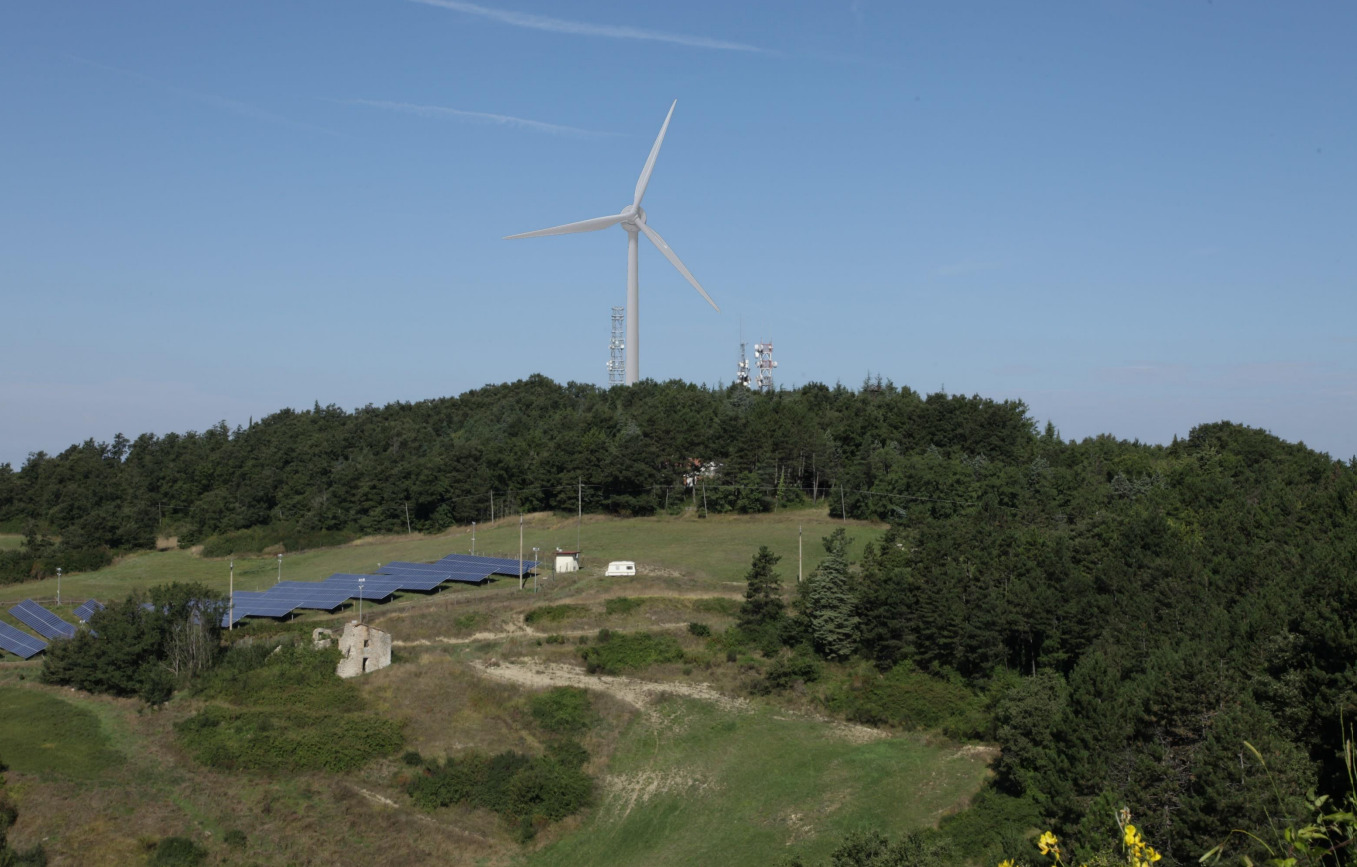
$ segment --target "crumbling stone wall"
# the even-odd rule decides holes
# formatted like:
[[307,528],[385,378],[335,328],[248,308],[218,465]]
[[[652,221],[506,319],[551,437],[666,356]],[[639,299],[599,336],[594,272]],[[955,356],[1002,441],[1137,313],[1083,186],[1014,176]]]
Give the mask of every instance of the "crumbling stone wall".
[[392,638],[390,633],[355,621],[349,621],[338,640],[338,647],[341,653],[341,659],[337,667],[337,674],[341,677],[353,677],[389,666],[391,661]]

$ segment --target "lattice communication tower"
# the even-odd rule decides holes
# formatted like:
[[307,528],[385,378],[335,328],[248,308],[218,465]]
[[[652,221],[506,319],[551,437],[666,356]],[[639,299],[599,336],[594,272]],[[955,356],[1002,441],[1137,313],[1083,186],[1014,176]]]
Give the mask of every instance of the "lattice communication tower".
[[749,368],[749,363],[746,353],[746,343],[741,340],[739,358],[737,369],[736,383],[744,386],[747,388],[751,387]]
[[755,387],[762,391],[771,392],[774,388],[773,371],[777,366],[777,362],[772,359],[773,346],[771,342],[755,343],[755,362],[758,372],[755,382]]
[[607,365],[609,385],[625,383],[625,332],[624,319],[625,307],[615,306],[611,308],[611,325],[610,358]]

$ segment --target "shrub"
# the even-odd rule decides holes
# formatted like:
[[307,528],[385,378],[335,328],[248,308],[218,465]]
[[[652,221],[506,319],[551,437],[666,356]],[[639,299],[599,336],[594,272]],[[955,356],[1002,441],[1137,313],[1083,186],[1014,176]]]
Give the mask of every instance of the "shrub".
[[532,696],[530,700],[530,711],[535,721],[547,732],[560,735],[578,735],[589,729],[598,719],[592,706],[588,692],[583,689],[571,687],[557,687]]
[[676,639],[669,635],[657,635],[645,632],[623,633],[600,630],[597,644],[578,651],[590,673],[616,674],[628,669],[637,669],[656,664],[683,661],[683,652]]
[[733,617],[738,614],[741,604],[738,600],[720,597],[697,599],[692,605],[695,611]]
[[908,728],[933,728],[955,721],[961,721],[972,715],[980,701],[967,687],[940,679],[921,672],[908,663],[901,663],[883,676],[866,675],[855,677],[844,690],[829,700],[830,707],[843,713],[851,720],[869,724],[886,724]]
[[547,644],[566,644],[566,636],[559,634],[551,634],[546,637],[545,642]]
[[707,624],[699,622],[690,622],[687,628],[689,633],[697,637],[710,637],[712,634],[712,630]]
[[398,724],[394,721],[362,713],[311,712],[287,709],[237,710],[210,705],[199,713],[175,725],[182,744],[203,764],[222,769],[239,769],[277,772],[311,770],[345,771],[355,769],[374,757],[395,753],[404,742]]
[[562,741],[544,756],[533,759],[511,750],[489,758],[476,754],[446,760],[409,784],[407,791],[416,804],[427,809],[461,803],[492,810],[508,820],[518,820],[520,841],[531,838],[534,821],[557,821],[587,806],[593,795],[593,782],[581,769],[589,755],[575,741]]
[[176,836],[171,836],[159,841],[148,863],[154,867],[194,867],[201,864],[206,860],[208,853],[204,848],[188,838]]
[[645,600],[626,597],[617,597],[606,600],[605,605],[605,614],[612,616],[622,616],[633,612],[640,608],[645,604]]
[[532,624],[557,622],[581,615],[587,612],[587,608],[581,605],[571,604],[560,604],[537,607],[531,610],[525,615],[525,623]]
[[246,848],[248,842],[247,837],[244,832],[239,829],[231,829],[226,831],[223,837],[223,842],[228,846],[238,849],[242,849]]
[[790,688],[797,682],[810,683],[819,680],[822,672],[821,663],[808,649],[798,648],[796,652],[778,657],[768,669],[763,679],[755,687],[755,692],[765,694]]
[[424,764],[424,760],[421,754],[417,751],[407,751],[402,755],[401,760],[407,766],[417,767]]

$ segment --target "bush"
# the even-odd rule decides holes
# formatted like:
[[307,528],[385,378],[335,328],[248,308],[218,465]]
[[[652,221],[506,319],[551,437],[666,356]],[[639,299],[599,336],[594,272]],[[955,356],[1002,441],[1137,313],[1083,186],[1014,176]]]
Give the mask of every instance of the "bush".
[[245,849],[248,842],[247,837],[244,832],[238,829],[231,829],[226,831],[223,837],[223,841],[226,845],[236,849]]
[[965,686],[940,679],[919,671],[909,663],[901,663],[883,676],[876,676],[874,672],[854,677],[845,689],[828,700],[830,708],[843,713],[851,720],[873,725],[886,724],[907,728],[933,728],[960,722],[980,712],[981,699]]
[[733,617],[738,614],[741,604],[739,600],[719,597],[697,599],[692,606],[695,611]]
[[553,623],[579,616],[586,613],[588,609],[584,606],[573,604],[561,604],[538,607],[531,610],[525,615],[525,623],[529,624],[548,623]]
[[407,751],[402,755],[401,760],[405,765],[415,767],[421,766],[425,763],[422,755],[417,751]]
[[404,743],[399,725],[394,721],[362,713],[311,712],[285,709],[237,710],[211,706],[174,726],[182,743],[203,764],[226,770],[239,769],[275,772],[311,770],[348,771],[361,766],[371,759],[396,752]]
[[215,535],[203,542],[203,556],[212,557],[264,553],[266,549],[280,546],[286,551],[291,552],[342,545],[358,537],[356,533],[337,530],[305,530],[290,522],[266,525]]
[[598,719],[592,706],[588,692],[583,689],[571,687],[557,687],[532,696],[530,700],[530,711],[535,721],[547,732],[560,735],[578,735],[588,730]]
[[634,612],[640,608],[645,604],[645,600],[626,597],[617,597],[606,600],[605,605],[605,614],[612,616],[622,616]]
[[822,672],[821,662],[808,649],[798,648],[796,652],[778,657],[768,669],[763,679],[755,687],[755,692],[765,694],[790,688],[797,682],[810,683],[819,680]]
[[657,635],[645,632],[624,633],[600,630],[597,644],[578,651],[586,665],[586,670],[590,673],[617,674],[625,670],[643,668],[649,665],[683,661],[683,652],[676,639],[669,635]]
[[545,639],[545,644],[566,644],[566,636],[559,634],[550,634]]
[[476,754],[446,760],[409,784],[407,791],[417,805],[429,809],[460,803],[492,810],[508,820],[518,820],[520,841],[531,838],[534,821],[557,821],[587,806],[593,795],[593,782],[581,769],[589,756],[577,742],[563,741],[545,756],[532,758],[510,751],[488,758]]
[[697,637],[710,637],[712,634],[712,630],[707,624],[698,622],[690,622],[687,628],[689,633]]
[[188,838],[175,836],[162,839],[157,845],[148,863],[154,867],[194,867],[201,864],[206,860],[208,853],[204,848]]

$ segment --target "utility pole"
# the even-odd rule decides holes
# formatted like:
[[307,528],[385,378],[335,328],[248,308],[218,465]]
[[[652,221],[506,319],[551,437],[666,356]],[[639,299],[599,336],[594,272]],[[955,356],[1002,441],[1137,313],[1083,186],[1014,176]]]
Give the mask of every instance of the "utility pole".
[[539,547],[533,546],[534,562],[538,564],[534,566],[534,594],[538,593],[538,567],[540,566],[539,553]]
[[57,605],[61,605],[61,593],[60,589],[62,573],[62,568],[58,566],[56,570],[57,576]]
[[228,596],[229,600],[228,615],[228,630],[233,630],[235,620],[234,615],[234,593],[233,588],[234,562],[232,558],[230,562],[230,567]]
[[494,522],[495,514],[494,503],[493,490],[490,490],[490,520],[492,524]]
[[359,577],[358,582],[358,586],[360,599],[359,612],[359,623],[363,623],[363,602],[365,578],[363,577]]
[[802,542],[803,530],[801,524],[798,527],[798,585],[802,580]]
[[520,532],[519,547],[519,559],[520,590],[524,589],[525,581],[523,571],[523,516],[520,512],[519,528]]
[[405,510],[405,514],[407,525],[407,533],[408,535],[412,533],[408,507],[408,502],[404,503]]
[[844,492],[844,488],[840,484],[841,494],[841,518],[846,525],[847,519]]
[[576,551],[578,552],[581,546],[582,508],[582,477],[577,479],[577,540]]
[[705,491],[705,480],[703,480],[701,485],[702,489],[703,507],[703,516],[705,519],[708,515],[707,502]]
[[472,520],[471,524],[472,530],[472,542],[471,553],[474,557],[475,553],[475,536],[476,522]]
[[278,571],[276,583],[280,583],[281,579],[281,569],[283,557],[283,553],[279,553],[277,556]]

